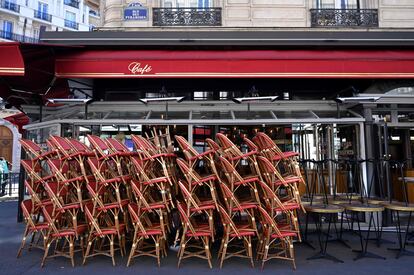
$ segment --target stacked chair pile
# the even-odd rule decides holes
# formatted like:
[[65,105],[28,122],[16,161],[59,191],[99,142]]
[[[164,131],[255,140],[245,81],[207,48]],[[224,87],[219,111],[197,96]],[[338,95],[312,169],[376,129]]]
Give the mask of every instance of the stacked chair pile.
[[[121,142],[112,138],[103,139],[93,135],[87,135],[90,147],[74,139],[52,136],[47,140],[48,150],[44,150],[32,141],[22,139],[21,143],[29,158],[20,161],[27,174],[25,185],[30,197],[21,203],[26,225],[21,246],[18,252],[19,257],[25,247],[43,249],[42,267],[47,258],[61,256],[69,257],[73,266],[76,253],[82,254],[83,264],[99,254],[109,256],[115,266],[115,253],[127,257],[127,266],[132,265],[134,257],[149,256],[157,259],[158,266],[172,244],[178,246],[178,266],[187,258],[195,257],[205,259],[212,268],[212,244],[217,241],[219,245],[218,256],[220,268],[226,259],[233,257],[247,258],[253,267],[256,259],[263,264],[270,259],[281,259],[291,261],[295,269],[294,240],[301,240],[297,214],[303,208],[299,197],[298,185],[303,183],[297,160],[297,154],[293,152],[282,152],[266,133],[259,133],[251,140],[247,139],[238,147],[222,133],[216,134],[216,141],[207,138],[208,150],[199,154],[182,136],[174,136],[181,152],[176,153],[169,132],[158,132],[154,129],[152,138],[132,135],[135,150],[131,151]],[[30,244],[25,243],[30,237]]]

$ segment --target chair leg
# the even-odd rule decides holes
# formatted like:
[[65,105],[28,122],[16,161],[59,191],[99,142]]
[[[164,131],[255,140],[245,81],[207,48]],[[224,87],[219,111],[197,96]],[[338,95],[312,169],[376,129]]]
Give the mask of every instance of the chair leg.
[[71,261],[72,267],[76,266],[75,265],[74,258],[74,237],[69,237],[69,253]]
[[179,269],[181,261],[185,251],[186,242],[184,234],[183,233],[182,240],[182,245],[181,243],[179,257],[177,268],[178,267]]
[[[22,249],[24,248],[27,236],[28,236],[29,230],[28,226],[26,226],[23,236],[21,244],[17,254],[17,257],[18,259],[21,255]],[[35,234],[34,232],[31,234]]]
[[210,251],[209,247],[210,247],[209,241],[209,237],[205,237],[204,245],[207,258],[210,269],[212,268],[211,257]]
[[84,254],[82,266],[83,265],[86,263],[86,260],[89,254],[91,246],[92,246],[92,242],[93,242],[92,238],[88,238],[88,242],[85,254]]
[[127,263],[127,267],[129,267],[131,261],[135,252],[138,242],[139,244],[140,238],[136,238],[133,243],[131,248]]
[[229,238],[227,234],[226,235],[224,241],[223,248],[221,256],[220,265],[220,270],[222,267],[223,263],[226,256],[227,249],[228,245],[228,240]]
[[247,241],[248,252],[248,256],[249,256],[252,268],[254,268],[253,256],[252,247],[251,241],[251,237],[250,235],[246,241]]
[[269,243],[266,243],[264,247],[264,251],[262,260],[262,264],[261,269],[263,270],[265,262],[266,262],[268,255],[269,247]]
[[160,238],[158,235],[155,240],[156,255],[157,259],[158,267],[160,267]]
[[113,266],[117,265],[115,264],[114,249],[114,235],[111,235],[109,239],[110,241],[110,252],[112,260]]
[[50,246],[53,241],[52,239],[52,241],[48,242],[50,241],[47,241],[45,248],[44,256],[43,256],[41,264],[41,267],[43,267],[45,263],[46,258],[47,258]]

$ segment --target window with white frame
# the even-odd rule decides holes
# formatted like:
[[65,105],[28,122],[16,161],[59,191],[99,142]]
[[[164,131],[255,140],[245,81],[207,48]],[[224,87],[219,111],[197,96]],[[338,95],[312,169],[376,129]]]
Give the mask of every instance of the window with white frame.
[[187,7],[206,8],[211,7],[212,5],[213,0],[162,0],[161,2],[161,6],[167,8],[189,8]]

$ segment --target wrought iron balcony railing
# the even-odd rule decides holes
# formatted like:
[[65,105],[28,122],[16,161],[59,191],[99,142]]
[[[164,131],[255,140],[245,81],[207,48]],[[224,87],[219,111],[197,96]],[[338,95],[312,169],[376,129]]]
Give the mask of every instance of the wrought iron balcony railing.
[[74,7],[75,8],[79,8],[79,1],[75,0],[64,0],[64,4],[70,6]]
[[36,10],[34,12],[34,17],[40,19],[50,22],[52,21],[52,15]]
[[38,43],[40,39],[36,38],[29,37],[22,35],[16,34],[14,33],[1,30],[0,31],[0,38],[21,42],[32,43]]
[[76,22],[69,20],[65,19],[65,22],[64,20],[65,27],[66,27],[78,30],[79,26],[80,25]]
[[311,27],[378,27],[378,9],[311,9]]
[[0,3],[0,7],[6,9],[19,13],[20,11],[20,5],[16,4],[17,3],[7,1],[5,0],[1,0]]
[[222,26],[222,8],[153,8],[153,26]]

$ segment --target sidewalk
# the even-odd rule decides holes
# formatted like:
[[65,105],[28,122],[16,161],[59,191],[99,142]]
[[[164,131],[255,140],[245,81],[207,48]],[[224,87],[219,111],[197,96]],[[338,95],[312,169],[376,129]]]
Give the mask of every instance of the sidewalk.
[[[162,259],[160,268],[156,267],[155,259],[145,257],[136,258],[130,267],[126,268],[126,259],[119,256],[117,260],[117,266],[113,267],[110,258],[102,257],[91,258],[84,267],[80,265],[81,259],[80,254],[76,259],[76,267],[72,269],[69,259],[64,258],[48,259],[44,268],[40,268],[40,260],[43,254],[40,250],[24,251],[21,258],[17,259],[16,255],[25,225],[16,223],[17,207],[17,201],[0,202],[0,274],[10,275],[19,274],[61,274],[83,274],[94,275],[143,274],[147,275],[166,274],[170,275],[181,274],[185,275],[212,274],[227,274],[248,275],[259,274],[263,275],[272,274],[293,274],[297,275],[306,274],[333,274],[337,275],[344,274],[356,275],[367,274],[381,275],[379,274],[395,275],[414,274],[414,257],[404,256],[399,259],[395,259],[395,253],[386,250],[387,244],[378,249],[374,243],[370,243],[370,250],[387,258],[387,260],[365,259],[354,261],[355,253],[340,244],[334,243],[329,243],[328,252],[341,259],[346,263],[336,263],[326,260],[307,261],[306,258],[317,253],[306,246],[296,244],[297,270],[293,271],[290,263],[276,260],[266,263],[265,268],[261,271],[257,262],[255,268],[251,268],[247,260],[243,259],[231,259],[224,262],[223,269],[219,270],[216,258],[214,258],[212,271],[205,261],[197,259],[184,260],[180,269],[176,268],[177,262],[176,253],[170,250],[167,259]],[[348,243],[354,248],[358,248],[358,239],[354,236],[347,234],[344,239],[352,240]],[[386,233],[384,238],[394,240],[395,235]],[[414,246],[408,246],[407,248],[414,251]],[[313,243],[316,246],[316,235]]]

